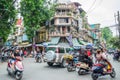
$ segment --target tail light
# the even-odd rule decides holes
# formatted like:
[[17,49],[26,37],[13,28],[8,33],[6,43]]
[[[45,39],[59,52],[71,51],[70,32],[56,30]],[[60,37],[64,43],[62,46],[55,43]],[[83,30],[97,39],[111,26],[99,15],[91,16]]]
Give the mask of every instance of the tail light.
[[76,64],[76,66],[80,66],[80,64]]

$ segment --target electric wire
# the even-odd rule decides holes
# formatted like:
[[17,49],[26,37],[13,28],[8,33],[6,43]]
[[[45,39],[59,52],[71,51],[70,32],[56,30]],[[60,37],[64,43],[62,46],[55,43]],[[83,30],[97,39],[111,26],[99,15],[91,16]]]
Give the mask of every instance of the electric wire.
[[86,13],[89,14],[95,10],[96,8],[100,7],[101,3],[102,5],[103,0],[100,0],[99,4],[91,10],[88,12]]
[[90,11],[95,4],[97,0],[94,0],[94,1],[88,10],[87,13]]

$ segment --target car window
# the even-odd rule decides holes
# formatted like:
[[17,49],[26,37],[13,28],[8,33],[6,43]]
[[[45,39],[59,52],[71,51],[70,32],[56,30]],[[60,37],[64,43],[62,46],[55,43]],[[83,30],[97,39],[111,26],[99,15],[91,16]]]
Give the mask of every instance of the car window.
[[66,48],[66,52],[69,53],[70,52],[70,48]]
[[46,50],[47,51],[51,50],[54,51],[56,50],[56,47],[47,47]]
[[59,53],[65,53],[65,52],[64,48],[59,48]]

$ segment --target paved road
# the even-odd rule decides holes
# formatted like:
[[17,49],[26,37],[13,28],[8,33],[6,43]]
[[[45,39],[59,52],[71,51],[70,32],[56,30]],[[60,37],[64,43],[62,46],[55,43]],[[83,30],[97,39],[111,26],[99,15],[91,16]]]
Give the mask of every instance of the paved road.
[[[90,74],[80,76],[76,73],[78,72],[67,72],[66,68],[61,68],[58,66],[49,67],[46,63],[36,63],[35,64],[34,59],[28,58],[24,60],[24,66],[25,68],[24,75],[22,80],[92,80]],[[111,60],[111,61],[114,66],[116,71],[117,71],[117,75],[115,79],[113,79],[109,76],[105,76],[98,79],[99,80],[120,80],[120,62],[115,61]],[[6,66],[7,64],[6,63],[2,63],[2,65],[0,62],[0,80],[15,80],[15,79],[10,77],[10,76],[7,75]]]

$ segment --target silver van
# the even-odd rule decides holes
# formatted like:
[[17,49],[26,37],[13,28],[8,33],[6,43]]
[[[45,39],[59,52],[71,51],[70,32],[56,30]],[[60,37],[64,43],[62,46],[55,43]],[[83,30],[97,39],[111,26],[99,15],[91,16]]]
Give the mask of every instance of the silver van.
[[64,60],[63,56],[65,55],[63,54],[68,54],[70,50],[70,47],[66,47],[56,46],[49,46],[46,48],[46,52],[47,51],[45,55],[46,61],[49,66],[52,66],[54,63],[60,65],[62,67],[66,67],[67,63],[66,65],[66,60]]

